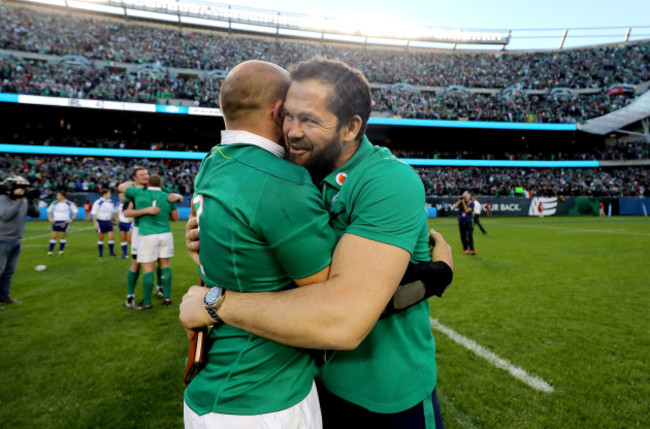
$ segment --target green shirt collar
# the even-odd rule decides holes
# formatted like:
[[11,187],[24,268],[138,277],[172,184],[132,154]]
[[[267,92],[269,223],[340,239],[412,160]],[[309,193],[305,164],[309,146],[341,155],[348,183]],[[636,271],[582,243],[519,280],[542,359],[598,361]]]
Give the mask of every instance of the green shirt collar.
[[360,143],[358,148],[352,157],[342,166],[325,177],[324,182],[338,189],[342,186],[350,171],[356,168],[366,157],[371,151],[373,146],[369,141],[365,135],[364,135]]

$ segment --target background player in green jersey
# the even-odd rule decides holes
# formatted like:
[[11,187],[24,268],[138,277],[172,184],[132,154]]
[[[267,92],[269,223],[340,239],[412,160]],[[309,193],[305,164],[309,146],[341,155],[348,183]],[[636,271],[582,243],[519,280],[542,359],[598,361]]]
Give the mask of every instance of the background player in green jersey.
[[[292,68],[292,84],[286,97],[284,131],[291,161],[308,168],[321,191],[322,198],[330,212],[330,222],[340,237],[335,252],[328,282],[280,292],[247,294],[228,291],[214,317],[202,308],[206,290],[191,288],[181,306],[181,318],[186,328],[209,325],[219,318],[228,324],[276,341],[300,347],[351,350],[328,355],[319,375],[324,424],[329,427],[346,427],[351,421],[362,422],[368,427],[431,427],[435,423],[442,426],[435,390],[435,349],[429,323],[428,302],[422,302],[395,316],[377,320],[392,296],[409,262],[423,262],[429,259],[427,245],[428,237],[422,184],[414,171],[391,155],[387,150],[372,146],[363,136],[370,111],[370,91],[367,81],[359,72],[340,62],[315,59]],[[440,236],[441,245],[438,250],[452,264],[449,248]]]
[[[169,195],[161,190],[161,178],[157,175],[151,175],[148,180],[148,186],[145,190],[137,187],[128,187],[125,191],[125,195],[133,200],[139,212],[138,251],[137,261],[143,268],[143,302],[135,308],[139,310],[152,309],[151,299],[154,285],[154,270],[157,260],[161,266],[163,284],[164,298],[163,304],[167,306],[171,305],[172,270],[170,264],[170,259],[174,254],[173,238],[169,223],[170,219],[176,222],[179,218],[176,203],[169,201]],[[133,214],[126,210],[125,215],[129,216]]]
[[[130,308],[137,308],[134,299],[135,289],[140,272],[140,265],[137,261],[139,236],[139,217],[144,215],[157,214],[160,208],[145,207],[141,212],[136,206],[133,198],[126,196],[126,189],[133,186],[140,189],[146,189],[150,175],[148,171],[144,166],[135,166],[133,172],[132,181],[122,183],[118,187],[118,192],[125,194],[124,203],[124,214],[128,217],[133,217],[133,223],[131,233],[131,251],[132,259],[127,278],[127,297],[124,306]],[[158,280],[157,295],[164,298],[162,273],[160,266],[158,266],[157,273]],[[182,195],[173,193],[168,195],[168,201],[180,203],[183,199]]]

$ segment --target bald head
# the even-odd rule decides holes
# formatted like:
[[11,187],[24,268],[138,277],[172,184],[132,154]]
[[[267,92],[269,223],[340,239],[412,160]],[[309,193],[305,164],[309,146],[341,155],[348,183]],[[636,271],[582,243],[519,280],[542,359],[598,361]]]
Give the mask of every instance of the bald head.
[[231,70],[221,85],[220,92],[220,106],[223,114],[227,129],[244,129],[257,124],[260,120],[264,120],[263,114],[265,110],[271,108],[279,101],[283,101],[290,85],[289,73],[281,67],[271,63],[260,61],[246,61],[238,65]]

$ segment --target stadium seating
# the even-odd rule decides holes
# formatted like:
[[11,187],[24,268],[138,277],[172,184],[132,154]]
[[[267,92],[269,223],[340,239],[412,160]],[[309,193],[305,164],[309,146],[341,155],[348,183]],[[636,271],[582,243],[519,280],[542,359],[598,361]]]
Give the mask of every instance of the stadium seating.
[[[629,104],[636,95],[630,91],[619,93],[607,90],[614,84],[625,84],[627,88],[650,81],[650,42],[547,52],[503,52],[465,53],[387,48],[372,48],[249,37],[188,29],[180,30],[139,23],[44,13],[20,7],[0,6],[3,22],[0,28],[0,49],[6,50],[0,61],[0,92],[37,95],[164,104],[181,103],[206,107],[217,107],[222,72],[245,60],[256,59],[274,62],[283,66],[318,55],[342,59],[364,72],[373,87],[373,100],[375,113],[409,118],[523,122],[574,123],[600,116]],[[64,62],[60,58],[69,55],[81,56],[87,60]],[[133,69],[144,64],[153,64],[147,71]]]
[[[650,196],[650,176],[647,168],[629,166],[622,168],[564,168],[542,169],[520,168],[483,168],[417,167],[416,170],[422,179],[428,196],[456,196],[469,189],[477,195],[513,196],[516,187],[522,187],[535,196],[588,196],[595,197]],[[0,158],[0,181],[10,172],[20,174],[42,190],[45,198],[59,188],[72,192],[99,192],[103,189],[115,189],[119,183],[129,180],[134,165],[142,165],[148,168],[150,173],[162,175],[164,185],[171,191],[189,195],[193,193],[193,180],[200,165],[200,161],[178,160],[156,160],[121,158],[68,157],[20,155],[6,155]]]

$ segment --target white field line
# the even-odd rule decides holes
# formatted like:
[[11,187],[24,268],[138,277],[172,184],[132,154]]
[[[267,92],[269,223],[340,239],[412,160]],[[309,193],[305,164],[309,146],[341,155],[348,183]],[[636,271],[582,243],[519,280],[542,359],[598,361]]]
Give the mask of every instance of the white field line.
[[530,375],[524,370],[511,364],[509,361],[501,358],[492,352],[482,347],[474,341],[459,334],[450,328],[443,325],[436,319],[430,318],[431,327],[447,335],[450,339],[472,351],[479,356],[485,359],[498,368],[506,370],[513,376],[536,390],[549,393],[554,392],[554,388],[551,385],[540,378]]
[[533,228],[552,229],[565,232],[572,233],[588,233],[590,234],[595,233],[628,235],[641,236],[650,236],[650,233],[641,233],[629,231],[622,229],[583,229],[579,228],[557,227],[552,226],[532,225],[528,225],[522,224],[521,226]]
[[[43,238],[47,237],[51,237],[51,232],[50,232],[46,234],[41,234],[24,238],[23,237],[23,241],[24,241]],[[94,230],[94,227],[90,227],[88,228],[75,229],[67,232],[67,234],[71,234],[72,233],[85,231]]]

